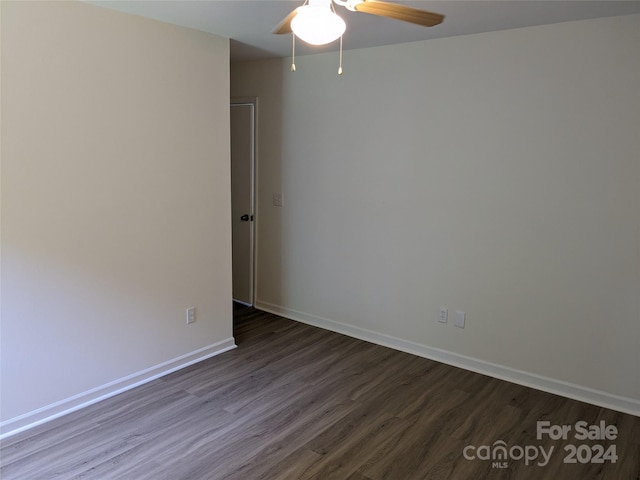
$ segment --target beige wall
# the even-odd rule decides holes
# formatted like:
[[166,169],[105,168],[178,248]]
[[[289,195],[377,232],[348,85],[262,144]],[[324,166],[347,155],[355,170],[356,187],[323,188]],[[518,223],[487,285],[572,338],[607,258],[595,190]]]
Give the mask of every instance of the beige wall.
[[[57,2],[2,2],[2,419],[7,431],[78,405],[199,358],[232,346],[229,137],[229,60],[227,39],[79,3]],[[195,305],[198,322],[187,327],[184,309]]]
[[[298,319],[542,388],[640,414],[640,95],[640,15],[550,25],[345,52],[343,77],[337,76],[337,52],[296,58],[297,73],[291,74],[287,59],[233,64],[231,94],[259,96],[258,262],[257,305]],[[455,309],[467,312],[466,329],[453,327]],[[284,208],[271,205],[272,192],[284,192]],[[437,323],[439,307],[449,307],[449,324]]]

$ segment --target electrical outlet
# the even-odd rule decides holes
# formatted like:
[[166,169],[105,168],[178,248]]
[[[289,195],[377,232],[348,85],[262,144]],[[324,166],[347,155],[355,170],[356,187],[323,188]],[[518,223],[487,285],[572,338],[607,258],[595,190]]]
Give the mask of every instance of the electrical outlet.
[[441,323],[447,323],[448,319],[448,309],[443,307],[444,308],[440,308],[439,313],[438,321]]
[[196,312],[195,307],[191,307],[186,310],[186,316],[187,324],[190,324],[195,323],[196,319]]
[[465,326],[465,319],[466,315],[464,311],[456,311],[456,317],[454,323],[455,326],[460,328],[464,328]]
[[274,206],[282,207],[284,203],[283,193],[273,193],[272,198],[272,202]]

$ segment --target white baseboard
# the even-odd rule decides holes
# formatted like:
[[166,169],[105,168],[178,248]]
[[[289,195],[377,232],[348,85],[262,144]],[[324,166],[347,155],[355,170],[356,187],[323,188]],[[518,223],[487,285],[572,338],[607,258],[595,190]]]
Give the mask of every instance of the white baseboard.
[[165,362],[79,394],[8,420],[0,424],[0,440],[93,404],[151,381],[186,367],[230,350],[236,348],[235,339],[232,337]]
[[582,386],[500,365],[448,351],[423,345],[359,327],[311,315],[298,311],[266,302],[256,300],[255,308],[282,316],[297,321],[405,352],[471,371],[554,394],[633,415],[640,416],[640,401],[630,398],[619,396]]

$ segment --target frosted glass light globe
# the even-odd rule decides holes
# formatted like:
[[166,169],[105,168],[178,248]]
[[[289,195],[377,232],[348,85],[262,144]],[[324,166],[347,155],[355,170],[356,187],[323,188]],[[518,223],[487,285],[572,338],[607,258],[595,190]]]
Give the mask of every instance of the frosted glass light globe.
[[333,12],[329,6],[323,5],[306,5],[298,8],[296,15],[291,22],[291,28],[297,37],[306,42],[313,45],[323,45],[334,41],[343,35],[346,29],[346,25],[343,19]]

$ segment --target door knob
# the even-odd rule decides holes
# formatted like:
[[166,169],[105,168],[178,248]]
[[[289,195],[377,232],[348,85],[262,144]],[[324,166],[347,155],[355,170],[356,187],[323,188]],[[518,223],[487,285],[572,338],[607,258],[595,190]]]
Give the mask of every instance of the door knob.
[[247,214],[245,214],[240,217],[241,222],[242,221],[249,221],[249,215]]

